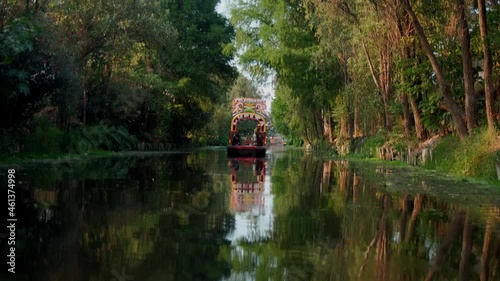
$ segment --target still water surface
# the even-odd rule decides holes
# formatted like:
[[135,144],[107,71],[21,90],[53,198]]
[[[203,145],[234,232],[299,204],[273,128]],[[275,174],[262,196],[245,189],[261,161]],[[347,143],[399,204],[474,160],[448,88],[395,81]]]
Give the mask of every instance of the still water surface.
[[[67,281],[72,280],[128,281],[185,280],[434,280],[500,280],[500,192],[490,187],[444,177],[425,175],[420,170],[389,167],[378,164],[325,159],[319,155],[279,150],[270,151],[264,160],[227,160],[224,149],[203,149],[169,154],[144,154],[66,162],[52,162],[16,166],[17,184],[16,274],[0,275],[1,280]],[[7,254],[6,240],[2,238],[2,258]],[[6,179],[5,168],[0,176]]]

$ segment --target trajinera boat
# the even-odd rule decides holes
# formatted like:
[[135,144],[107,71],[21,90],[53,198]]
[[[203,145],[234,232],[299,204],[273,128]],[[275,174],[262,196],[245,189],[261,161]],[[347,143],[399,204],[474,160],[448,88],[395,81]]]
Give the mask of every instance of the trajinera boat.
[[[266,151],[266,130],[267,126],[265,118],[267,116],[266,109],[267,109],[266,100],[250,98],[235,98],[232,103],[232,117],[230,130],[229,143],[227,150],[228,157],[265,157]],[[250,139],[243,140],[238,131],[238,123],[244,120],[252,120],[257,122],[253,137]]]

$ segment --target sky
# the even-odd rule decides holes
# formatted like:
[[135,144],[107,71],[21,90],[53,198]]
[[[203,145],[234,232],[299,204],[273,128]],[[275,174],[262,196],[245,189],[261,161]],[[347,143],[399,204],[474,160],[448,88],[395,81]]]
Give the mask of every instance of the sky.
[[[274,97],[274,93],[273,78],[269,77],[264,83],[255,84],[258,89],[263,95],[267,101],[267,106],[269,112],[271,109],[271,102]],[[218,13],[222,14],[224,16],[229,19],[230,15],[230,9],[231,3],[235,3],[235,0],[220,0],[218,5],[216,9]],[[238,61],[236,57],[235,64],[239,71],[245,75],[245,76],[251,80],[253,80],[248,73],[244,72],[241,65],[237,63]]]
[[230,15],[229,9],[230,3],[235,1],[233,0],[220,0],[218,5],[216,8],[218,13],[219,13],[229,18],[229,13]]

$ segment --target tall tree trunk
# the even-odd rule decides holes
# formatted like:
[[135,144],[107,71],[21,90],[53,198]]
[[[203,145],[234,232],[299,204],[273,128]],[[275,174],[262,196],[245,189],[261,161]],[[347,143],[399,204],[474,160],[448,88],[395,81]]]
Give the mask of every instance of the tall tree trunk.
[[421,119],[420,112],[418,106],[417,100],[413,97],[409,95],[409,99],[413,114],[415,126],[417,137],[419,141],[423,141],[427,139],[427,135],[423,124]]
[[374,82],[378,90],[379,89],[380,91],[380,85],[375,73],[374,67],[372,62],[371,57],[368,51],[364,42],[363,40],[362,42],[362,46],[365,54],[367,58],[371,75]]
[[461,139],[465,138],[468,134],[466,123],[462,117],[464,116],[463,110],[451,96],[451,89],[439,64],[432,48],[429,43],[422,27],[412,8],[407,0],[400,0],[400,2],[412,20],[413,23],[422,48],[426,54],[430,62],[438,80],[438,81],[446,108],[451,114],[458,135]]
[[354,136],[355,120],[354,111],[354,107],[352,106],[348,106],[348,132],[349,142],[352,143]]
[[340,122],[340,126],[339,137],[343,139],[349,138],[348,137],[349,133],[348,122],[348,116],[346,115],[347,116],[342,116],[339,121]]
[[313,139],[316,140],[320,140],[323,134],[322,135],[322,131],[321,116],[317,116],[320,115],[320,112],[314,109],[313,110],[313,115],[314,129],[315,134]]
[[83,112],[82,121],[83,125],[86,125],[87,113],[87,101],[88,97],[87,96],[87,91],[86,84],[84,81],[83,96]]
[[368,62],[369,66],[370,73],[375,84],[381,96],[383,105],[383,115],[382,121],[384,129],[391,131],[387,128],[391,126],[388,122],[389,118],[388,117],[388,89],[387,87],[387,92],[385,86],[389,87],[384,84],[385,75],[383,50],[380,51],[379,71],[378,76],[375,72],[375,68],[372,61],[370,54],[367,49],[366,44],[362,41],[362,46]]
[[383,108],[383,126],[385,130],[389,132],[392,131],[392,122],[390,116],[389,103],[389,99],[388,94],[389,93],[385,92],[383,94],[382,92]]
[[404,127],[405,131],[405,135],[408,139],[411,135],[411,130],[412,125],[409,107],[408,95],[405,93],[401,96],[403,111]]
[[311,145],[312,144],[310,134],[309,130],[310,131],[308,127],[305,127],[304,129],[305,141],[307,146],[307,144]]
[[457,0],[458,16],[459,20],[459,24],[462,52],[462,61],[463,75],[465,95],[465,109],[467,125],[468,132],[470,133],[477,124],[476,115],[475,102],[474,83],[473,70],[471,49],[470,42],[470,38],[469,29],[466,17],[466,9],[464,0]]
[[354,110],[354,135],[360,137],[358,136],[362,136],[364,133],[364,129],[361,123],[361,119],[360,115],[359,108],[355,107]]
[[379,81],[378,85],[380,86],[380,91],[382,95],[383,104],[384,110],[384,127],[388,132],[392,131],[392,121],[390,112],[389,107],[389,102],[391,98],[391,72],[392,56],[391,58],[389,47],[385,45],[384,49],[380,50],[379,71]]
[[[408,43],[408,39],[410,34],[413,30],[411,22],[406,15],[405,11],[398,6],[397,0],[392,0],[387,2],[391,5],[393,10],[392,17],[392,23],[393,29],[398,32],[394,32],[397,38],[394,43],[401,45],[400,52],[401,57],[404,61],[410,59],[410,50],[411,44]],[[401,98],[403,113],[405,135],[408,139],[411,135],[411,128],[412,124],[410,116],[408,97],[408,93],[402,92],[400,98]],[[402,72],[400,78],[402,85],[406,84],[406,77]]]
[[333,143],[333,135],[331,123],[331,118],[329,113],[330,111],[328,107],[327,109],[323,110],[322,109],[322,114],[323,132],[323,136],[330,144]]
[[485,0],[478,0],[479,18],[480,31],[482,43],[483,53],[483,71],[485,85],[486,113],[488,125],[489,130],[494,130],[495,126],[493,102],[493,96],[494,90],[493,86],[492,69],[492,59],[491,54],[490,47],[487,36],[488,36],[488,32],[486,16],[486,7]]

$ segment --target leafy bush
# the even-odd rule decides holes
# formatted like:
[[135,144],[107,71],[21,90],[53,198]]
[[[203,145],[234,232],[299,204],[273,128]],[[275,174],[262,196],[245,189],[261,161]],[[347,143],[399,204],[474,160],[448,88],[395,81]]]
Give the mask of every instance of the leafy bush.
[[51,123],[48,119],[44,118],[34,118],[34,128],[32,134],[27,134],[25,140],[24,151],[28,153],[47,153],[52,154],[61,152],[62,142],[63,133]]
[[25,133],[22,129],[11,128],[9,129],[0,129],[0,155],[9,155],[20,151],[21,149]]
[[68,133],[66,150],[70,152],[83,153],[99,149],[111,151],[122,151],[135,149],[137,142],[136,138],[128,133],[127,129],[121,126],[115,127],[104,125],[106,124],[100,124],[95,126],[85,127],[81,129],[73,130]]
[[328,150],[332,149],[332,145],[330,144],[328,140],[322,139],[317,139],[319,140],[314,140],[312,144],[311,143],[311,148],[314,150],[320,150],[318,151]]
[[392,148],[394,150],[398,152],[406,152],[409,147],[417,147],[418,145],[418,141],[415,136],[408,138],[401,132],[394,131],[387,134],[387,139],[383,146]]
[[384,131],[379,131],[377,134],[360,139],[359,141],[353,144],[353,148],[352,150],[354,154],[353,156],[363,158],[372,158],[376,156],[376,149],[384,144],[387,138],[387,133]]

